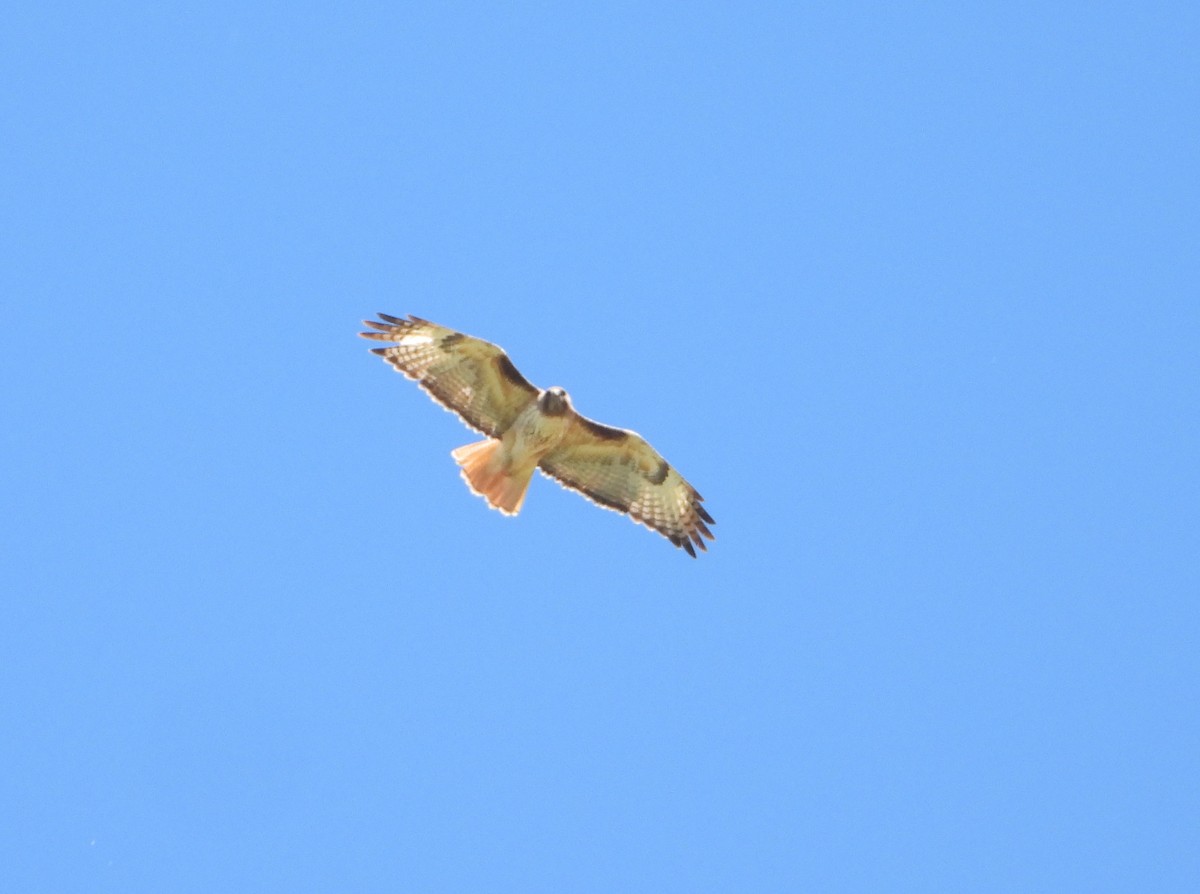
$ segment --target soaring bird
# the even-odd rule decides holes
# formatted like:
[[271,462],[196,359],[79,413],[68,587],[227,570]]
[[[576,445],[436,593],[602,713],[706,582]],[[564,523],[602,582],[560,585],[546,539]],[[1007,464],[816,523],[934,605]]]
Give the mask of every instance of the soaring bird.
[[380,313],[380,320],[363,321],[371,330],[360,335],[388,344],[372,349],[397,370],[416,382],[433,398],[487,438],[451,451],[470,490],[506,516],[519,513],[535,468],[600,505],[627,515],[696,557],[695,547],[706,550],[705,538],[714,539],[708,525],[716,523],[703,506],[701,496],[646,440],[634,432],[598,423],[575,412],[567,392],[558,386],[539,390],[520,373],[503,350],[494,344],[410,315],[405,319]]

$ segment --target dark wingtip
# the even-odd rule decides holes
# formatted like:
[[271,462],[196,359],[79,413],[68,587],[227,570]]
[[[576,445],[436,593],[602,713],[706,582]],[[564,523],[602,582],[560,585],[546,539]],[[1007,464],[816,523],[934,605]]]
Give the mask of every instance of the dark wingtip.
[[404,319],[380,312],[377,314],[381,319],[393,324],[401,324],[406,322]]
[[716,522],[703,506],[698,503],[694,505],[697,513],[702,519],[710,524],[716,524]]
[[694,547],[689,539],[683,539],[682,542],[677,544],[677,545],[682,547],[691,557],[696,558],[696,553]]
[[387,348],[371,348],[370,351],[381,356],[386,354]]

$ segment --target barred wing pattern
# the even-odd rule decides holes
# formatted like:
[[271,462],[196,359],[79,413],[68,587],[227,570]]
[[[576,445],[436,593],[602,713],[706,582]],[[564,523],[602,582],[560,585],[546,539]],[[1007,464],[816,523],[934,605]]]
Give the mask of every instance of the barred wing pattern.
[[360,333],[364,337],[393,344],[372,350],[409,378],[414,380],[440,404],[459,415],[469,426],[490,437],[499,437],[538,393],[538,389],[522,376],[502,349],[493,344],[412,316],[404,319],[380,313],[380,321],[366,320],[363,324],[379,331]]
[[599,505],[622,513],[664,536],[673,544],[696,556],[695,547],[707,550],[704,538],[715,539],[707,525],[716,523],[703,506],[701,495],[640,436],[633,432],[603,425],[577,415],[562,442],[541,460],[539,467],[544,473],[570,488],[577,490]]

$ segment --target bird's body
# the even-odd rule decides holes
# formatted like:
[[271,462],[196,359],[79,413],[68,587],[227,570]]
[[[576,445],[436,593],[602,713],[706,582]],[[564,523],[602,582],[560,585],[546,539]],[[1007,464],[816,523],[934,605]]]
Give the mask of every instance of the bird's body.
[[[519,512],[533,472],[544,457],[560,444],[571,423],[570,417],[560,409],[550,412],[542,396],[551,394],[553,390],[539,394],[539,399],[529,402],[498,440],[490,439],[458,448],[451,453],[463,470],[463,476],[471,490],[486,499],[490,505],[505,514],[514,515]],[[561,400],[567,400],[564,391]]]
[[603,425],[577,414],[563,388],[538,389],[525,380],[500,347],[412,316],[406,319],[379,314],[384,322],[364,321],[376,331],[360,333],[365,337],[393,344],[374,350],[398,370],[416,381],[434,398],[488,438],[451,451],[470,489],[504,514],[518,514],[535,468],[605,507],[626,513],[695,557],[694,545],[706,550],[704,539],[713,537],[706,524],[714,521],[701,504],[702,498],[645,440],[633,432]]
[[561,388],[553,388],[539,394],[538,398],[525,407],[501,440],[513,456],[536,456],[538,460],[561,442],[571,423],[569,398]]

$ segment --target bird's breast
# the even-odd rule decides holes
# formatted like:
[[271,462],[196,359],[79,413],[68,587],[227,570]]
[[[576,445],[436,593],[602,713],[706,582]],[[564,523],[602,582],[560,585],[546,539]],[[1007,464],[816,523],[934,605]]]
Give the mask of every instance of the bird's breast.
[[569,415],[549,415],[541,413],[535,401],[520,414],[504,437],[509,443],[509,452],[515,458],[538,458],[554,448],[562,439],[570,422]]

